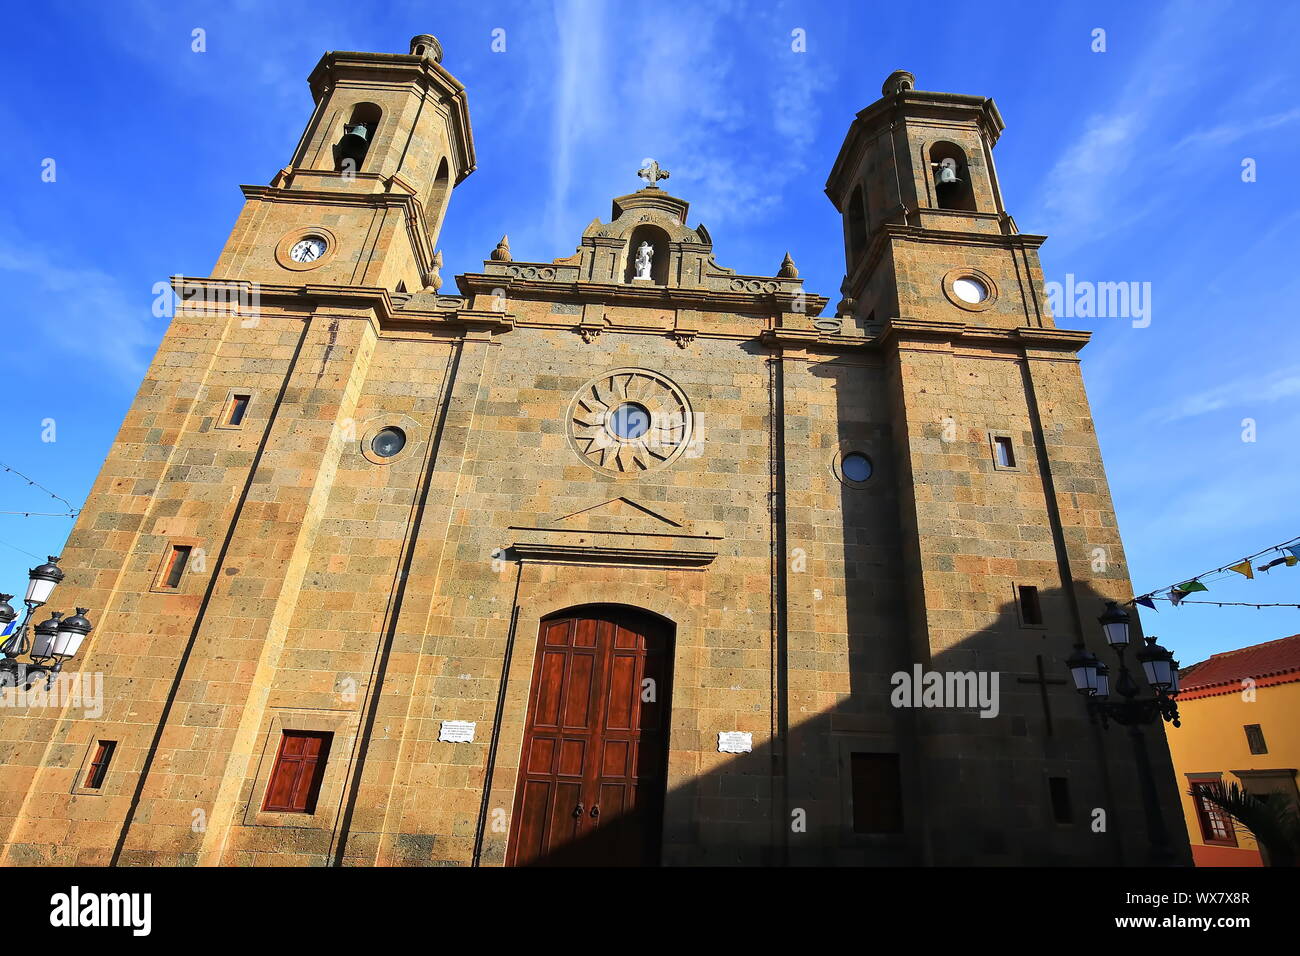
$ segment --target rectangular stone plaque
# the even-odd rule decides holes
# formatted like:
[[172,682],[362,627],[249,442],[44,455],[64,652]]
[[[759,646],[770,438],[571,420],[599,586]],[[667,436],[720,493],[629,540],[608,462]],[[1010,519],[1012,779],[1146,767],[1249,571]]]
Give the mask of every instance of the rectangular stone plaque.
[[752,751],[752,733],[732,731],[730,732],[718,732],[718,751],[725,753],[747,753]]
[[440,734],[438,740],[444,742],[473,742],[477,722],[453,720],[443,720],[441,724]]

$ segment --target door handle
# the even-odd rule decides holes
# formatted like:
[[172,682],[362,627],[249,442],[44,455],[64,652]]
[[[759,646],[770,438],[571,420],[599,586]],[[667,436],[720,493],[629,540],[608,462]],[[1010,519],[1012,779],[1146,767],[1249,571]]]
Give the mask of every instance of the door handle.
[[584,810],[583,806],[580,801],[573,812],[573,817],[578,818],[582,816]]
[[592,806],[590,814],[593,819],[598,817],[600,812],[598,804]]

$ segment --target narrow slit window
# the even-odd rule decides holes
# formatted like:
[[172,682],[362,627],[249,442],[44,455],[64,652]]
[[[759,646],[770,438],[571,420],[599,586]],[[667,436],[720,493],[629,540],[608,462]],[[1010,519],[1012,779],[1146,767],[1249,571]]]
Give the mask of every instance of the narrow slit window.
[[1268,750],[1262,730],[1261,725],[1256,724],[1254,725],[1245,725],[1244,730],[1248,744],[1249,750],[1251,754],[1267,754]]
[[312,814],[315,810],[333,735],[327,732],[283,731],[281,741],[264,800],[263,810],[267,811]]
[[84,786],[88,789],[100,789],[105,779],[116,745],[116,741],[102,740],[98,742],[96,750],[88,771]]
[[1018,587],[1022,624],[1027,625],[1043,625],[1043,620],[1041,606],[1037,586],[1032,586],[1023,585]]
[[1016,461],[1011,438],[1004,436],[994,436],[993,440],[995,460],[998,466],[1009,468],[1015,467]]
[[1058,824],[1069,824],[1073,822],[1072,809],[1068,778],[1064,777],[1048,777],[1050,799],[1054,821]]
[[162,586],[171,589],[178,588],[189,562],[193,546],[187,545],[173,545],[169,554],[162,581]]
[[251,399],[251,395],[241,394],[231,395],[225,414],[225,425],[236,427],[241,425],[245,417]]

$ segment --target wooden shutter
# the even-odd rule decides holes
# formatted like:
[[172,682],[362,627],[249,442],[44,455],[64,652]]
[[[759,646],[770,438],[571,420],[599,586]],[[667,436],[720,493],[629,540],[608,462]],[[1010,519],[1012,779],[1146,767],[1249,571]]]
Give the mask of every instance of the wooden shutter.
[[102,740],[98,742],[96,751],[91,763],[84,785],[87,789],[101,789],[116,745],[116,741],[108,741]]
[[278,812],[313,813],[332,739],[332,733],[304,731],[284,731],[264,801],[263,810]]
[[1238,846],[1233,822],[1219,807],[1204,795],[1211,793],[1218,794],[1223,791],[1219,783],[1211,781],[1193,782],[1194,799],[1203,839],[1206,844]]

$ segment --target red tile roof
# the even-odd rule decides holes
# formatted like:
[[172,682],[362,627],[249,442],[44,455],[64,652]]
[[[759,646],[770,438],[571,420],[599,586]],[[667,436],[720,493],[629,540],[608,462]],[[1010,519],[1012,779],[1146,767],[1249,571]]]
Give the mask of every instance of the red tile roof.
[[1300,634],[1244,648],[1213,655],[1207,660],[1180,670],[1180,700],[1235,692],[1241,689],[1241,681],[1245,678],[1253,679],[1257,687],[1300,680]]

